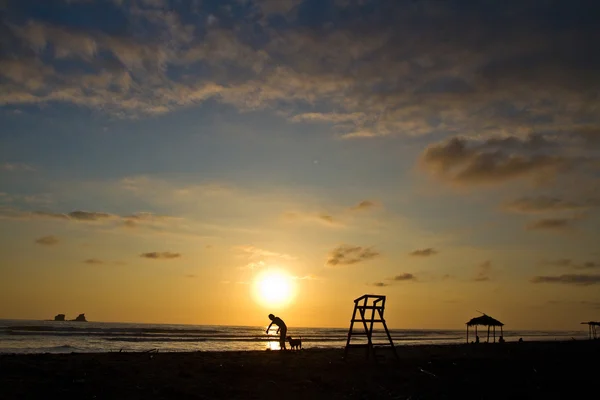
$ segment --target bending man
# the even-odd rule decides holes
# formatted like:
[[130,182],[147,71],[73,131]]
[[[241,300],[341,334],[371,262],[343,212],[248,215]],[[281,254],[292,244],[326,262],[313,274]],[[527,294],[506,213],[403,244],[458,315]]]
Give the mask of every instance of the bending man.
[[269,314],[268,318],[272,321],[271,322],[266,330],[266,333],[268,333],[272,325],[274,324],[278,326],[277,332],[280,336],[280,349],[282,350],[286,350],[285,339],[286,339],[287,327],[285,323],[281,318],[277,317],[272,314]]

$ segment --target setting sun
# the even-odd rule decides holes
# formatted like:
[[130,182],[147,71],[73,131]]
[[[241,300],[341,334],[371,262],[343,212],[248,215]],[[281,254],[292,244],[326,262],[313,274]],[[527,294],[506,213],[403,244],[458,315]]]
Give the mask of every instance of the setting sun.
[[266,306],[275,307],[281,307],[286,305],[293,299],[293,287],[290,276],[280,271],[266,271],[258,276],[255,281],[254,288],[255,297],[258,302]]

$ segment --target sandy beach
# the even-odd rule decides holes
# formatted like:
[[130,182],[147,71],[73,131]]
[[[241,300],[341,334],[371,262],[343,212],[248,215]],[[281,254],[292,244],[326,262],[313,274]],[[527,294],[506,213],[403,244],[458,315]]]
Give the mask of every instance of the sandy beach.
[[590,393],[598,375],[597,361],[600,354],[600,342],[572,341],[466,345],[418,346],[398,346],[399,360],[395,360],[388,350],[381,349],[376,361],[367,361],[362,350],[354,348],[345,361],[342,349],[307,349],[300,351],[157,353],[133,353],[0,355],[0,385],[3,399],[42,399],[52,395],[56,398],[99,399],[260,399],[280,398],[303,399],[321,398],[334,399],[432,399],[455,398],[498,399],[515,398],[575,398]]

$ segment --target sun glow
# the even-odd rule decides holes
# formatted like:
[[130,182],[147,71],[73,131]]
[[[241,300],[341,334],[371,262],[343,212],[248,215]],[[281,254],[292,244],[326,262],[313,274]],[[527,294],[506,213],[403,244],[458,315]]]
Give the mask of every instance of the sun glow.
[[254,283],[254,296],[258,302],[266,306],[279,308],[285,306],[290,303],[293,298],[294,290],[292,280],[289,275],[281,271],[276,271],[270,270],[262,273],[257,277]]

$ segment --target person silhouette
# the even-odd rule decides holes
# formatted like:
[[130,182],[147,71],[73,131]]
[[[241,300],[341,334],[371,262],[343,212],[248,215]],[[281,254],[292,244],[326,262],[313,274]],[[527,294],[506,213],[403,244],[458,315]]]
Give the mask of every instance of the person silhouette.
[[476,340],[475,343],[478,343],[476,344],[480,343],[480,341],[479,336],[476,336]]
[[272,325],[274,324],[278,326],[277,332],[280,336],[279,343],[280,341],[280,350],[286,350],[285,340],[287,331],[287,327],[285,323],[281,318],[277,317],[272,314],[267,315],[271,321],[271,322],[266,330],[266,333],[268,333]]

